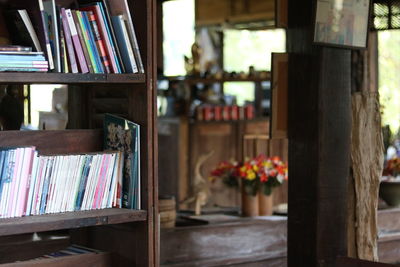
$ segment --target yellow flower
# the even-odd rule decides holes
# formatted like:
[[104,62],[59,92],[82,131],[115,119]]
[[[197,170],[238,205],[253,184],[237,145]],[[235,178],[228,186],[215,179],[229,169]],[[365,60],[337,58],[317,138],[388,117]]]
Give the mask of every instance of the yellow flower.
[[256,164],[255,166],[254,164],[253,169],[255,172],[258,172],[259,168]]
[[249,170],[247,172],[247,179],[250,180],[254,180],[256,177],[256,173],[254,172],[255,171]]

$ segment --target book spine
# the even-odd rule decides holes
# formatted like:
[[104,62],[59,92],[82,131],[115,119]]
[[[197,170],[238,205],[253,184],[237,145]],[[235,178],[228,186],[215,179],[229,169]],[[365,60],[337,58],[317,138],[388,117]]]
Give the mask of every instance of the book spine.
[[104,41],[101,37],[98,27],[95,15],[92,11],[88,11],[88,18],[91,25],[91,28],[93,32],[95,40],[96,45],[100,55],[100,58],[102,62],[106,73],[111,73],[110,66],[110,62],[107,55],[105,48]]
[[111,47],[113,51],[113,53],[119,73],[126,73],[125,68],[123,64],[122,57],[116,42],[116,38],[114,30],[112,26],[111,17],[110,6],[108,2],[108,0],[102,0],[100,4],[99,5],[103,15],[104,15],[105,20],[104,21],[107,28],[107,34],[109,38]]
[[2,192],[0,206],[0,213],[2,218],[3,218],[7,217],[7,213],[8,201],[10,199],[9,194],[12,179],[14,171],[15,165],[16,155],[16,151],[15,149],[11,149],[8,153],[8,164],[6,167],[7,169],[5,174],[6,176],[2,179],[2,183],[1,188],[2,186]]
[[84,39],[85,45],[87,49],[92,68],[94,73],[98,73],[100,72],[97,66],[94,54],[93,49],[90,42],[90,36],[87,28],[84,22],[83,15],[81,11],[76,12],[78,20],[79,21],[81,30],[82,30],[82,34]]
[[28,186],[29,192],[27,198],[27,200],[25,209],[25,213],[24,215],[28,216],[31,214],[32,204],[34,194],[37,178],[39,162],[38,153],[37,151],[34,151],[34,154],[32,164],[32,168],[31,172]]
[[75,56],[75,54],[71,37],[71,35],[69,27],[67,20],[67,16],[64,8],[61,8],[62,25],[63,25],[64,32],[64,36],[66,41],[68,58],[69,60],[71,71],[73,73],[78,73],[78,68]]
[[88,39],[93,52],[94,60],[95,58],[95,63],[97,67],[99,73],[104,73],[104,69],[100,58],[99,52],[96,47],[94,35],[92,30],[90,24],[87,14],[87,12],[81,12],[84,25],[87,31],[89,37]]
[[118,40],[117,43],[120,50],[121,51],[122,59],[124,63],[126,70],[127,73],[135,73],[137,72],[137,68],[132,48],[130,45],[129,38],[127,32],[126,27],[123,20],[123,15],[118,15],[120,16],[112,16],[112,20],[116,36]]
[[105,20],[104,15],[101,11],[100,6],[96,5],[92,5],[94,6],[85,7],[80,9],[88,12],[92,11],[96,18],[97,19],[99,32],[101,39],[104,40],[104,41],[106,52],[109,57],[111,67],[111,71],[114,73],[121,73],[121,71],[117,64],[115,48],[114,48],[112,40],[111,41],[109,31],[109,26]]
[[59,31],[57,13],[56,7],[55,0],[43,0],[44,9],[49,19],[49,38],[52,45],[52,50],[54,57],[54,64],[55,68],[54,68],[56,72],[61,72],[61,61],[60,52]]
[[76,27],[81,44],[86,62],[90,73],[94,73],[94,71],[92,63],[87,46],[85,39],[83,35],[83,30],[80,22],[78,16],[79,11],[75,10],[73,10],[72,13]]
[[44,10],[43,2],[42,0],[38,0],[39,6],[40,9],[42,22],[44,35],[46,47],[46,49],[45,49],[49,63],[49,69],[52,70],[55,68],[54,65],[54,61],[51,47],[50,42],[48,30],[46,22],[46,13]]
[[61,14],[61,10],[60,9],[58,13],[59,15],[59,29],[60,41],[59,39],[60,45],[60,54],[61,68],[61,72],[66,73],[70,72],[69,71],[68,66],[68,60],[67,53],[66,42],[64,32],[63,23]]
[[77,57],[81,71],[81,73],[87,73],[89,72],[83,52],[82,48],[74,22],[71,11],[70,9],[66,9],[65,11],[69,25],[69,27],[71,34],[72,41],[74,46]]

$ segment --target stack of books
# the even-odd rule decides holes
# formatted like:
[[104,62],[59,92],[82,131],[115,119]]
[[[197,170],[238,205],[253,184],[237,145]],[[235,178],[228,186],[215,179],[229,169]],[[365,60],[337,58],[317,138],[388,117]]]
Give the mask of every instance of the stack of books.
[[43,52],[32,52],[30,47],[16,46],[0,46],[0,71],[18,71],[41,72],[48,72],[48,62],[45,57]]
[[94,154],[45,156],[39,155],[34,147],[22,147],[18,148],[3,148],[0,152],[0,168],[1,172],[0,193],[0,218],[5,218],[84,210],[102,209],[121,206],[122,177],[123,167],[123,156],[121,152],[100,153]]
[[14,4],[16,9],[7,11],[5,15],[7,24],[13,44],[23,46],[31,47],[33,52],[44,53],[48,64],[48,69],[55,72],[70,73],[144,73],[144,68],[139,49],[135,31],[128,5],[126,0],[104,0],[95,2],[80,0],[75,8],[66,8],[56,5],[56,0],[36,0],[30,1],[16,0]]

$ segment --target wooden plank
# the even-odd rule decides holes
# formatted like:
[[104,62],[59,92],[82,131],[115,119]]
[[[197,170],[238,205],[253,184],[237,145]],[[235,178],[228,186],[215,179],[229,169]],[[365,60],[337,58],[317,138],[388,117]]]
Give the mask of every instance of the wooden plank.
[[146,221],[147,216],[147,212],[142,210],[114,209],[102,209],[104,210],[80,211],[56,214],[52,214],[35,216],[31,216],[16,218],[0,219],[0,236],[10,235],[34,232],[50,231],[54,230],[69,229],[100,225],[117,224],[138,221]]
[[25,73],[20,72],[16,73],[0,73],[0,83],[5,83],[9,84],[14,83],[21,83],[28,84],[32,83],[51,84],[57,84],[92,83],[145,83],[147,77],[143,74],[83,74],[61,73]]
[[378,228],[380,231],[391,232],[396,232],[396,231],[400,232],[400,208],[389,208],[391,209],[378,210],[378,217],[377,215],[378,223]]
[[374,262],[363,260],[345,257],[339,257],[336,261],[336,265],[334,266],[345,267],[383,267],[394,266],[394,265],[376,262]]
[[311,0],[289,0],[289,18],[287,46],[289,55],[288,118],[290,180],[289,185],[288,240],[288,266],[333,266],[337,256],[347,256],[347,248],[346,221],[348,212],[346,203],[347,197],[347,182],[349,174],[349,167],[351,118],[350,114],[351,108],[350,97],[351,85],[350,64],[351,52],[347,50],[330,48],[312,45],[311,38],[313,31],[313,13],[315,1]]
[[102,130],[68,130],[64,131],[2,131],[0,138],[0,147],[9,146],[35,146],[42,153],[62,154],[63,153],[78,153],[87,152],[102,151]]
[[166,229],[161,231],[161,243],[160,261],[162,266],[224,266],[256,261],[263,261],[269,259],[278,259],[286,256],[286,217],[280,219],[262,220],[242,218],[238,218],[237,221],[211,225],[207,225]]
[[88,266],[95,267],[108,267],[112,265],[111,258],[111,253],[90,253],[88,254],[72,255],[68,256],[52,258],[36,260],[27,261],[19,262],[4,264],[0,264],[0,267],[60,267],[68,267],[72,266],[77,267],[84,267]]

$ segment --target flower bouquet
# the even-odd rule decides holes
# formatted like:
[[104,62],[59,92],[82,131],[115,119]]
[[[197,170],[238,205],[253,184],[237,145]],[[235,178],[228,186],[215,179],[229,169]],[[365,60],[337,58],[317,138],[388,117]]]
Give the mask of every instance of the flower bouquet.
[[[263,202],[265,202],[268,196],[268,201],[272,201],[271,194],[274,188],[281,185],[288,177],[288,169],[286,164],[278,157],[267,157],[263,154],[247,160],[242,163],[236,161],[226,162],[228,161],[222,162],[211,172],[211,179],[222,178],[224,183],[229,186],[238,188],[241,183],[242,185],[242,208],[251,207],[258,212],[253,211],[249,212],[243,210],[243,214],[249,216],[264,215],[268,215],[272,214],[272,202],[268,205],[271,206],[268,212],[260,210],[265,210]],[[257,201],[259,192],[261,201]],[[260,202],[256,207],[255,201]]]

